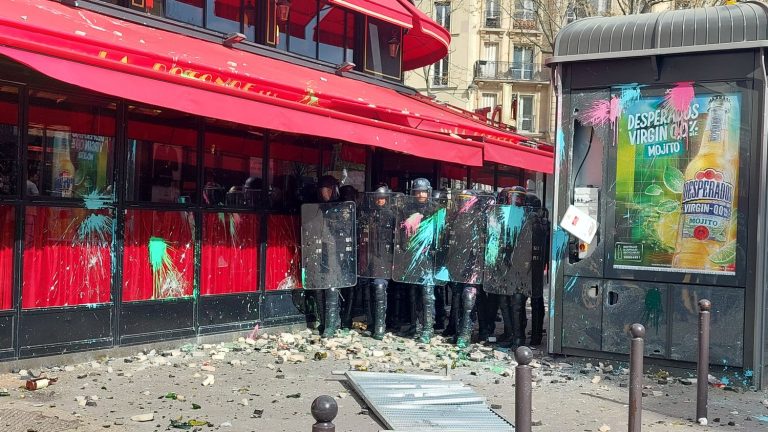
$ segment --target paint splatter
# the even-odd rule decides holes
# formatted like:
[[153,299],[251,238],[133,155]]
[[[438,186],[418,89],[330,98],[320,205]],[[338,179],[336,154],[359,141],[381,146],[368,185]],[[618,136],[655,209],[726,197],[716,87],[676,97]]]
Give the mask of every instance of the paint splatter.
[[185,290],[185,283],[183,278],[170,257],[169,253],[172,249],[163,238],[155,237],[150,237],[148,244],[150,266],[153,274],[153,298],[160,298],[179,297],[184,296]]
[[498,258],[499,252],[502,245],[514,247],[525,222],[525,208],[512,205],[502,205],[498,207],[498,217],[492,217],[488,225],[488,236],[485,256],[486,260],[486,265],[495,263]]
[[414,236],[419,229],[423,216],[421,213],[415,213],[410,216],[401,224],[405,228],[406,236],[410,237]]
[[693,82],[680,82],[675,84],[675,86],[667,91],[663,103],[663,108],[670,109],[678,113],[687,113],[694,98]]
[[658,334],[661,321],[663,314],[663,308],[661,292],[656,288],[648,290],[645,297],[644,306],[643,320],[647,326],[653,326],[656,330],[656,334]]
[[463,206],[459,209],[459,213],[465,213],[472,209],[474,205],[478,202],[478,198],[475,196],[473,196],[463,204]]
[[556,162],[556,172],[559,172],[560,167],[566,156],[565,151],[565,138],[563,130],[560,128],[558,128],[556,134],[556,151],[557,155]]
[[106,208],[113,203],[113,197],[110,195],[106,195],[100,194],[95,191],[93,191],[83,196],[83,201],[86,209],[93,210],[97,210]]
[[620,92],[619,96],[622,110],[631,104],[639,100],[641,96],[641,88],[644,87],[635,83],[616,86]]
[[[406,270],[406,273],[412,273],[423,258],[434,245],[436,240],[439,236],[445,226],[446,209],[442,208],[432,215],[422,221],[423,215],[417,213],[409,217],[403,224],[408,234],[408,229],[413,229],[414,224],[408,222],[414,219],[416,228],[409,237],[408,250],[413,259]],[[427,279],[432,279],[431,274]]]
[[80,244],[91,243],[95,241],[103,243],[111,241],[112,225],[112,218],[108,215],[95,213],[91,213],[83,220],[78,229],[78,233],[76,242]]
[[758,416],[754,416],[753,418],[758,421],[763,422],[764,422],[768,423],[768,415],[762,415]]
[[585,124],[597,127],[601,127],[610,123],[613,128],[621,112],[622,106],[619,96],[613,95],[610,100],[598,100],[593,102],[591,106],[587,109],[582,117],[582,120]]
[[565,292],[571,292],[574,288],[575,287],[578,276],[573,276],[565,286],[564,289]]
[[569,234],[556,223],[552,238],[551,259],[551,267],[552,271],[550,277],[554,279],[557,275],[558,266],[560,261],[566,258],[567,254],[567,249],[569,238]]
[[443,267],[435,274],[435,279],[442,281],[450,281],[450,274],[449,270],[445,267]]

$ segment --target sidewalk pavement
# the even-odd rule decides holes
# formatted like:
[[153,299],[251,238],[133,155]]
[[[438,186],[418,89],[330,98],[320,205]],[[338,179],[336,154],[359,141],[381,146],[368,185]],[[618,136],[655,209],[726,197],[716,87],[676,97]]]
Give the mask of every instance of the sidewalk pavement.
[[[365,336],[362,329],[339,333],[338,338],[323,340],[307,331],[278,334],[263,333],[252,339],[241,338],[228,343],[199,345],[187,344],[172,350],[141,352],[126,358],[100,358],[90,362],[0,375],[0,430],[6,432],[120,431],[133,432],[177,430],[220,431],[310,431],[313,420],[309,411],[314,398],[325,393],[336,398],[340,410],[335,422],[338,431],[362,432],[386,429],[334,371],[361,370],[435,374],[444,374],[447,365],[451,376],[475,388],[502,417],[514,421],[514,363],[508,351],[474,344],[463,352],[437,338],[429,346],[389,334],[382,342]],[[628,376],[625,363],[588,363],[581,359],[548,356],[535,350],[533,401],[534,432],[599,431],[627,431]],[[696,386],[690,379],[694,371],[676,378],[657,368],[645,377],[643,432],[728,430],[739,431],[768,431],[768,394],[738,387],[710,388],[710,418],[707,427],[694,423]],[[31,391],[22,388],[29,377],[42,375],[58,380],[47,388]]]

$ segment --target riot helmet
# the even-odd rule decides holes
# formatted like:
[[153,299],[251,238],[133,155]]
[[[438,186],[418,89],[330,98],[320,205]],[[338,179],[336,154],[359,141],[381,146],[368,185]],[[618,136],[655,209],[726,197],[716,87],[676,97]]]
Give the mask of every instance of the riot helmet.
[[387,204],[387,200],[391,197],[392,192],[389,188],[385,183],[379,183],[373,193],[374,202],[377,206],[382,207]]
[[340,201],[351,201],[356,202],[357,198],[357,191],[355,187],[351,185],[345,185],[339,188]]
[[513,205],[519,207],[523,207],[526,203],[526,191],[524,187],[518,186],[503,188],[499,193],[497,203],[501,205]]
[[530,207],[533,208],[540,208],[542,205],[541,200],[534,194],[529,192],[526,194],[525,201],[525,205]]
[[334,176],[330,175],[324,175],[319,179],[317,187],[318,189],[318,197],[321,202],[326,202],[335,201],[339,199],[339,185],[338,181]]
[[417,197],[419,202],[426,202],[430,197],[432,190],[431,184],[428,179],[422,178],[417,178],[412,181],[411,188],[411,195]]

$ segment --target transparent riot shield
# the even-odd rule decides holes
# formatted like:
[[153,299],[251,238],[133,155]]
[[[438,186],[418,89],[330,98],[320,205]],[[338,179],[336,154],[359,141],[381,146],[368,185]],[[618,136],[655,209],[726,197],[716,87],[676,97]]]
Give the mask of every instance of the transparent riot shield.
[[434,275],[435,253],[437,242],[444,228],[445,220],[445,208],[429,198],[423,202],[412,196],[401,196],[395,198],[396,218],[395,242],[392,279],[399,282],[418,284],[434,284]]
[[494,202],[493,196],[479,193],[471,194],[464,194],[457,191],[452,194],[446,208],[446,226],[438,246],[437,256],[444,258],[437,261],[435,279],[441,281],[474,284],[482,284],[484,272],[484,254],[486,243],[486,226],[488,210]]
[[322,289],[347,287],[355,285],[357,281],[357,265],[355,217],[355,202],[343,202],[339,203],[303,204],[301,208],[302,286],[306,289]]
[[520,293],[530,296],[531,292],[533,247],[534,226],[537,215],[536,211],[528,207],[509,205],[495,205],[490,208],[487,226],[485,257],[485,266],[483,288],[488,293],[504,295],[511,295]]
[[358,211],[358,264],[357,271],[360,278],[372,278],[391,279],[392,275],[395,225],[395,207],[393,201],[394,193],[364,193]]
[[[447,242],[446,234],[447,227],[437,234],[435,245],[435,259],[434,267],[436,270],[435,276],[433,281],[436,286],[444,286],[449,282],[449,278],[445,277],[442,279],[438,278],[438,274],[446,265],[448,249],[445,245],[446,240]],[[438,191],[433,191],[433,199],[439,208],[445,208],[447,214],[451,200],[452,190],[440,190]]]

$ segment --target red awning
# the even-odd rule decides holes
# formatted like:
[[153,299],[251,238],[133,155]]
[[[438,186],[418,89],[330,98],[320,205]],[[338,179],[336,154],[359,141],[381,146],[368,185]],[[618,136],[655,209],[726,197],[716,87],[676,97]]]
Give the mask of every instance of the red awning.
[[516,144],[526,138],[490,127],[457,111],[386,88],[177,34],[147,27],[50,1],[36,0],[9,0],[0,11],[0,53],[61,81],[126,99],[248,125],[336,139],[379,147],[427,158],[477,166],[482,164],[482,141],[507,143],[507,152],[523,152],[519,157],[497,162],[528,168],[525,154],[532,149]]
[[412,70],[423,66],[432,64],[442,59],[448,54],[451,39],[449,31],[435,22],[423,12],[412,4],[407,0],[395,0],[400,2],[412,14],[414,21],[414,28],[407,33],[403,39],[403,59],[402,57],[403,70]]
[[414,27],[412,13],[397,0],[329,0],[329,3],[337,6],[346,8],[390,23],[402,27],[410,29]]

